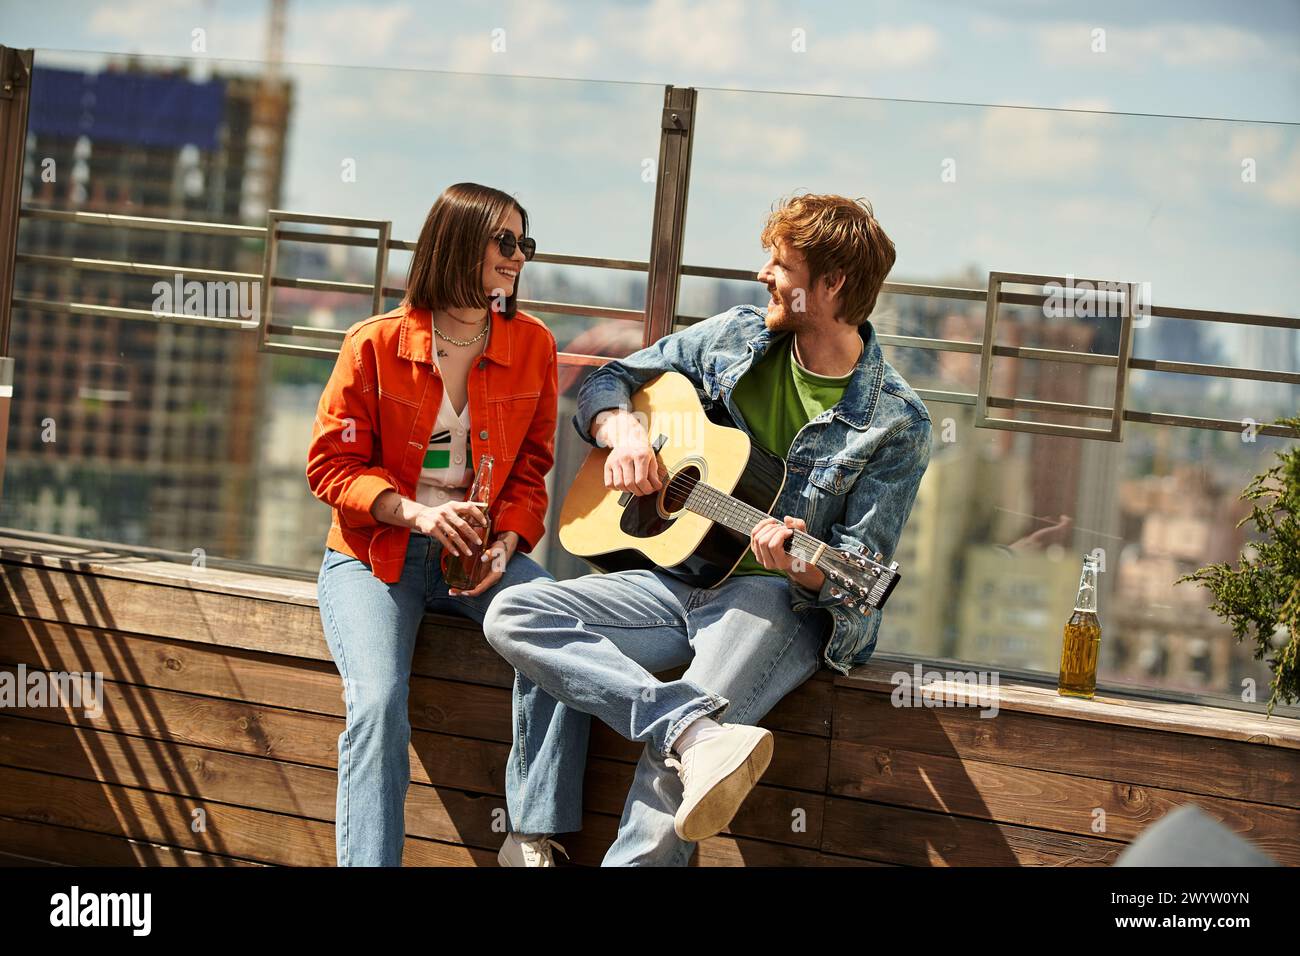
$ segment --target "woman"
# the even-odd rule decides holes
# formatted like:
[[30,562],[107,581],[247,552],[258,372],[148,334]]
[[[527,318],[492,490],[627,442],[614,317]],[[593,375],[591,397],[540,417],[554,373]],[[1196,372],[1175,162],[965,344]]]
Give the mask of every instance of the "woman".
[[[343,680],[347,718],[339,743],[336,837],[338,865],[401,865],[404,831],[404,801],[409,780],[407,693],[414,645],[423,614],[430,610],[457,613],[481,624],[491,598],[507,586],[550,575],[525,554],[541,541],[547,506],[546,475],[552,466],[556,416],[556,341],[540,320],[516,310],[517,276],[535,250],[523,208],[507,193],[463,182],[449,187],[431,207],[411,260],[405,299],[397,309],[350,326],[319,404],[305,472],[313,494],[333,508],[318,583],[319,604],[326,641]],[[479,458],[492,454],[490,569],[473,590],[448,589],[441,570],[442,551],[463,555],[482,542],[482,508],[465,501]]]

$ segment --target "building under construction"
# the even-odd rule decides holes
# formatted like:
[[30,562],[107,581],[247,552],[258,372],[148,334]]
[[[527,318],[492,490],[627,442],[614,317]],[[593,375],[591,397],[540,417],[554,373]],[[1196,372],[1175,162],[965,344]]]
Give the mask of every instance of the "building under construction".
[[[213,76],[199,81],[182,71],[158,72],[130,59],[96,73],[38,67],[34,72],[23,189],[23,204],[50,216],[24,216],[19,237],[20,270],[9,345],[24,385],[14,396],[4,504],[5,521],[49,533],[109,539],[183,551],[239,555],[256,512],[238,504],[254,495],[253,472],[261,431],[256,410],[266,367],[254,334],[228,334],[222,328],[113,316],[113,308],[150,308],[158,281],[172,285],[177,274],[146,269],[151,264],[180,264],[182,281],[202,280],[204,269],[258,273],[263,249],[257,240],[195,231],[123,229],[81,214],[120,214],[216,224],[260,223],[280,194],[285,133],[291,98],[289,83],[272,77]],[[22,297],[62,303],[66,311],[23,309]],[[45,255],[97,260],[75,268],[41,260]]]

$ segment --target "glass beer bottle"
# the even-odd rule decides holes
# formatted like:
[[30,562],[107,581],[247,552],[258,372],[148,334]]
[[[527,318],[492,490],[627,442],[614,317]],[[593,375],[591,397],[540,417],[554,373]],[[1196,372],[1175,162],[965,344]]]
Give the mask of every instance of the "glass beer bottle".
[[481,541],[477,545],[467,540],[470,552],[467,556],[455,553],[444,546],[441,563],[444,579],[450,589],[471,590],[482,580],[491,569],[491,562],[479,560],[490,542],[491,518],[488,512],[492,482],[493,456],[485,453],[480,459],[467,501],[480,504],[485,525],[470,524]]
[[1095,693],[1101,627],[1097,613],[1097,561],[1094,554],[1086,554],[1084,560],[1074,611],[1064,628],[1064,632],[1058,690],[1060,695],[1092,699]]

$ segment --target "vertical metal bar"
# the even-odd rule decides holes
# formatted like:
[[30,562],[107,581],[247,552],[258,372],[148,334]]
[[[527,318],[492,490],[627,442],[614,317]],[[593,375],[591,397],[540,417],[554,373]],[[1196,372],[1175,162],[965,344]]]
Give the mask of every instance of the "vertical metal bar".
[[0,294],[0,355],[7,355],[14,287],[14,275],[28,119],[30,86],[33,60],[33,50],[19,50],[0,46]]
[[32,49],[21,50],[0,46],[0,488],[2,488],[7,454],[7,443],[13,388],[14,360],[8,353],[15,279],[17,245],[28,122],[33,56]]
[[266,227],[261,284],[261,297],[259,350],[265,350],[270,341],[270,331],[273,321],[273,307],[272,284],[277,265],[278,237],[278,229],[281,211],[276,209],[267,209],[266,214]]
[[1113,414],[1109,437],[1115,441],[1122,441],[1126,397],[1132,341],[1133,322],[1140,289],[1140,283],[1133,282],[1124,284],[1124,303],[1121,317],[1120,340],[1118,344],[1116,376],[1113,405]]
[[988,427],[989,417],[989,398],[996,324],[999,310],[999,299],[1003,277],[1003,272],[990,271],[987,282],[986,313],[981,348],[980,371],[975,405],[974,420],[975,427]]
[[387,269],[391,229],[391,221],[382,221],[378,227],[378,233],[375,268],[374,289],[372,297],[372,314],[380,314],[383,310],[384,297],[383,292],[385,278]]
[[697,93],[695,89],[667,86],[665,90],[648,274],[647,300],[643,344],[648,345],[671,332],[675,319],[681,270],[692,141],[691,132],[694,124]]

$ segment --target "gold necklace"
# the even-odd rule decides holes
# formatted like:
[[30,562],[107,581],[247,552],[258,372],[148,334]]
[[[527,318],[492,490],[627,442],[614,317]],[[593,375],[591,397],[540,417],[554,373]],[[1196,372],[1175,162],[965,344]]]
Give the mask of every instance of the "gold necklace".
[[476,336],[467,340],[462,341],[448,335],[441,330],[433,323],[433,329],[437,336],[450,343],[461,347],[465,347],[473,344],[481,339],[486,335],[490,325],[490,319],[484,321],[484,326]]

